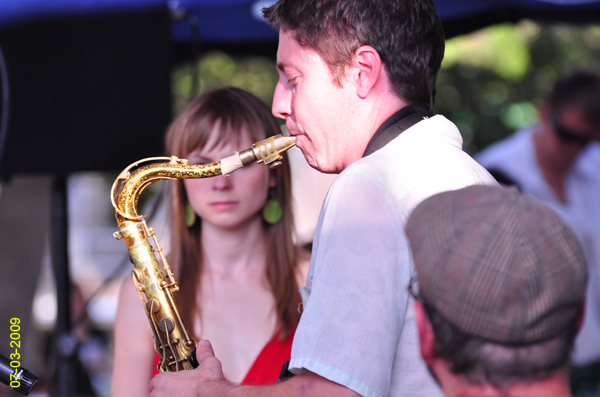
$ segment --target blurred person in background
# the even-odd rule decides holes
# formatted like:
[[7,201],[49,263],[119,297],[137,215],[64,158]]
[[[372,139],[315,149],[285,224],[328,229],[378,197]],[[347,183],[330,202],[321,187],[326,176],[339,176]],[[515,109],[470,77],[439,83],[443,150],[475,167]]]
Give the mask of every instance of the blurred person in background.
[[[281,166],[273,170],[261,164],[251,164],[226,177],[177,180],[170,184],[170,249],[168,260],[179,281],[180,291],[174,295],[184,320],[195,339],[209,338],[219,352],[225,377],[235,384],[269,384],[277,381],[283,364],[289,360],[292,340],[299,318],[299,286],[304,283],[309,259],[294,244],[289,160],[284,159]],[[169,155],[188,159],[190,164],[213,163],[270,136],[280,134],[281,129],[267,106],[251,93],[237,88],[226,87],[202,93],[174,121],[166,134],[166,147]],[[121,287],[115,330],[113,381],[113,396],[147,396],[149,383],[158,365],[151,329],[132,280],[128,278]]]
[[415,261],[416,275],[408,288],[416,299],[415,307],[422,355],[448,397],[563,397],[571,395],[569,383],[569,360],[575,336],[582,319],[587,275],[586,259],[577,237],[569,226],[552,210],[537,199],[522,194],[518,189],[487,186],[474,186],[435,195],[419,205],[408,220],[406,229]]
[[572,383],[575,392],[590,392],[600,397],[600,143],[600,72],[593,70],[579,70],[558,81],[546,98],[540,110],[540,119],[538,123],[519,130],[509,137],[484,149],[475,158],[503,183],[516,185],[526,194],[537,197],[557,211],[576,232],[587,256],[589,271],[584,319],[582,327],[576,339],[573,357]]

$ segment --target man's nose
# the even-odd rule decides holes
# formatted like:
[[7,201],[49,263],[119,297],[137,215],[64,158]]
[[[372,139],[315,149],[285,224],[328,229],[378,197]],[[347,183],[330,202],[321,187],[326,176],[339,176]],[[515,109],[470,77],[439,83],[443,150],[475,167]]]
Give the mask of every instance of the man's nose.
[[277,83],[274,93],[272,109],[272,113],[276,118],[286,119],[291,116],[292,112],[291,107],[291,90],[285,88],[281,83]]

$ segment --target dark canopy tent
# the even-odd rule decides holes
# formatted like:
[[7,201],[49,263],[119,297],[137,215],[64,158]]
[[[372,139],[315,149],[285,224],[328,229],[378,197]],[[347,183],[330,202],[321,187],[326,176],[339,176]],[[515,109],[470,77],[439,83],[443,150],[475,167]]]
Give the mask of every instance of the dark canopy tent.
[[[210,49],[220,49],[230,53],[275,56],[278,34],[266,24],[261,15],[262,8],[273,4],[276,0],[23,0],[0,2],[0,46],[4,55],[2,64],[2,121],[0,133],[0,178],[16,173],[35,173],[40,172],[65,173],[83,170],[118,170],[140,157],[160,153],[162,132],[170,119],[169,71],[174,62],[191,59]],[[500,22],[515,22],[524,18],[549,22],[558,21],[584,23],[598,21],[600,17],[600,0],[435,0],[448,38]],[[20,161],[25,155],[29,158],[27,162]]]
[[[60,18],[79,18],[105,14],[129,14],[132,18],[137,14],[160,8],[171,11],[172,23],[169,37],[174,45],[183,45],[199,39],[203,49],[218,48],[234,52],[273,55],[277,40],[277,33],[264,22],[261,12],[262,8],[273,4],[275,0],[62,0],[23,0],[18,2],[14,1],[0,2],[0,29],[13,25]],[[600,1],[596,0],[434,0],[443,23],[447,38],[470,32],[489,25],[504,22],[515,22],[526,17],[538,21],[584,23],[598,21],[600,13]]]
[[[262,21],[261,9],[274,3],[276,0],[29,0],[0,2],[0,28],[10,25],[69,16],[75,17],[124,12],[136,13],[158,8],[167,8],[183,17],[193,15],[197,19],[202,40],[213,45],[272,41],[277,39],[277,34]],[[528,18],[540,21],[556,21],[580,23],[597,21],[600,5],[599,0],[434,0],[449,37],[469,32],[491,24]],[[177,42],[191,40],[194,36],[186,25],[176,21],[172,27],[172,39]]]
[[[600,17],[600,1],[594,0],[434,0],[443,23],[447,38],[467,33],[486,26],[502,22],[516,22],[521,19],[527,18],[539,21],[584,23],[598,21]],[[197,19],[199,27],[199,36],[205,46],[222,48],[244,52],[273,54],[278,34],[265,24],[262,18],[261,9],[274,3],[274,0],[178,0],[169,3],[172,9],[179,11],[181,15],[187,15]],[[184,43],[194,39],[192,31],[183,21],[173,23],[173,40],[177,43]]]
[[[56,334],[65,335],[70,331],[69,294],[69,275],[66,240],[66,175],[79,171],[118,171],[138,159],[160,154],[163,131],[172,117],[169,82],[172,65],[176,62],[190,60],[211,49],[220,49],[230,53],[275,56],[278,35],[261,18],[261,8],[273,4],[275,0],[19,0],[0,2],[0,177],[5,182],[18,175],[54,174],[53,246],[59,309]],[[473,31],[488,25],[504,22],[516,22],[524,18],[545,22],[590,23],[600,21],[600,0],[434,0],[442,20],[447,38]],[[57,368],[58,396],[72,396],[68,343],[63,346]],[[8,270],[6,277],[23,277]]]

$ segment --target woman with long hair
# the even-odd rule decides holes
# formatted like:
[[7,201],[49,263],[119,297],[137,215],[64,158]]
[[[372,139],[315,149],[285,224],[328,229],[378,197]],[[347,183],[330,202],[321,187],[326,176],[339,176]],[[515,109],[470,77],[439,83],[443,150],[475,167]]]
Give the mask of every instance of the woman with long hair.
[[[253,164],[242,168],[227,177],[178,180],[171,182],[169,194],[170,250],[167,257],[181,288],[175,295],[183,320],[196,340],[209,339],[222,363],[224,374],[230,382],[245,384],[267,384],[276,382],[282,365],[289,359],[293,334],[299,319],[298,306],[301,299],[297,289],[304,283],[309,259],[294,243],[294,224],[292,207],[290,165],[285,157],[282,165],[272,171],[261,164]],[[280,133],[280,128],[266,105],[251,93],[238,88],[228,87],[206,92],[194,100],[172,123],[166,135],[166,147],[169,154],[189,160],[189,164],[213,163],[249,147],[255,142]],[[115,328],[113,379],[113,396],[145,396],[157,364],[151,330],[132,280],[128,277],[121,289]]]

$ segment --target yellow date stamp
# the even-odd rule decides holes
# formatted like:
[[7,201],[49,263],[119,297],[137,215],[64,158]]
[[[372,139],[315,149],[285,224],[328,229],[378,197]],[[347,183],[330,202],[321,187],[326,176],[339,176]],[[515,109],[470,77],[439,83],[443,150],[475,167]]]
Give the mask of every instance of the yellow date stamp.
[[10,367],[14,368],[15,372],[14,374],[10,374],[10,387],[14,388],[18,388],[20,385],[22,371],[23,370],[19,371],[21,354],[18,352],[21,347],[20,328],[20,318],[10,318],[10,348],[14,349],[14,353],[10,353]]

